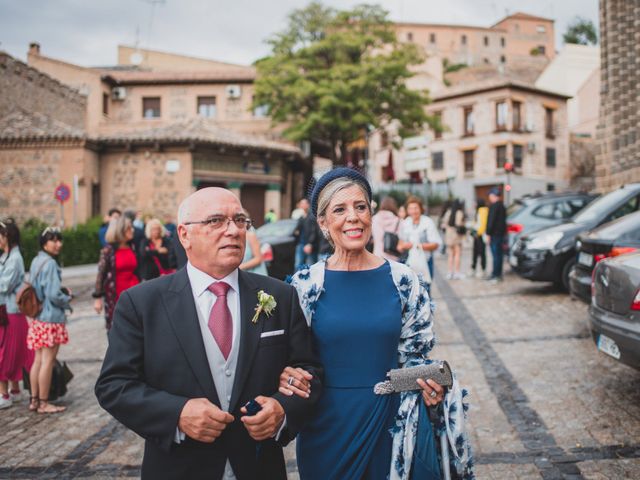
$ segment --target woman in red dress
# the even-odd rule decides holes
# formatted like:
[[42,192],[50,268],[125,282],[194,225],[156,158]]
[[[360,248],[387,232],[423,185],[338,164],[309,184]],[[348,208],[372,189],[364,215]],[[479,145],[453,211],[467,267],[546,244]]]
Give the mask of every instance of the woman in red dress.
[[131,220],[123,216],[110,222],[105,237],[108,244],[101,251],[95,287],[93,294],[95,311],[99,313],[104,309],[107,331],[111,328],[112,319],[116,303],[121,293],[127,289],[139,283],[138,270],[138,260],[131,244],[134,232]]

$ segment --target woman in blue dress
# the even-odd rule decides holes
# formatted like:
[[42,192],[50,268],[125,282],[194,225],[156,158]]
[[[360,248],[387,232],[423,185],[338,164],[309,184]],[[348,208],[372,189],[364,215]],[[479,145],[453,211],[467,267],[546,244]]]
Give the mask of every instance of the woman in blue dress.
[[[448,439],[450,464],[455,478],[474,478],[469,449],[463,428],[466,405],[462,400],[466,394],[456,383],[448,392],[431,380],[426,383],[420,380],[418,391],[387,395],[374,395],[373,386],[384,379],[390,369],[428,363],[427,355],[435,340],[432,329],[432,306],[423,282],[407,266],[378,257],[365,250],[371,234],[371,189],[365,178],[354,169],[339,168],[325,174],[317,183],[311,198],[312,208],[323,234],[336,249],[331,257],[297,273],[292,281],[298,292],[302,308],[312,329],[315,346],[325,369],[324,390],[314,417],[304,428],[297,439],[297,459],[301,480],[332,480],[439,479],[441,470],[438,451],[425,406],[437,409],[440,417],[437,423]],[[309,375],[303,370],[286,367],[280,378],[280,392],[305,396],[309,390]]]

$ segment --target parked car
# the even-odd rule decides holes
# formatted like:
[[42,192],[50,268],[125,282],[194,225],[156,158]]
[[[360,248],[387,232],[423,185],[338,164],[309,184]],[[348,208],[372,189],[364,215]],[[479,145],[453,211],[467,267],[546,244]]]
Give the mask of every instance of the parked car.
[[572,297],[581,299],[587,303],[591,303],[591,289],[592,275],[595,265],[601,260],[640,250],[640,210],[602,226],[590,232],[580,235],[576,243],[577,260],[569,275],[569,284]]
[[566,222],[594,199],[598,195],[586,193],[549,193],[544,195],[528,196],[515,200],[507,209],[507,227],[509,247],[513,246],[516,240],[522,235],[534,232],[538,230]]
[[589,321],[592,337],[598,349],[625,364],[640,370],[640,253],[632,253],[601,261],[596,264],[593,277],[593,295],[591,304],[589,308]]
[[289,275],[294,273],[295,252],[297,240],[295,233],[298,224],[298,220],[292,219],[284,219],[274,222],[265,224],[256,230],[256,234],[261,244],[261,251],[265,262],[269,276],[283,280]]
[[593,229],[603,224],[639,210],[640,206],[640,182],[623,186],[593,201],[573,217],[570,222],[541,230],[520,237],[514,245],[509,256],[509,262],[515,272],[522,277],[535,281],[552,282],[568,291],[569,285],[569,273],[576,260],[575,243],[578,235]]

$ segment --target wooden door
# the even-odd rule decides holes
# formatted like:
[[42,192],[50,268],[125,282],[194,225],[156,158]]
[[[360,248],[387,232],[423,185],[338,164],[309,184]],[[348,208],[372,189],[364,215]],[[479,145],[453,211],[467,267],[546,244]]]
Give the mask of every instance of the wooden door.
[[243,206],[248,212],[253,222],[254,227],[258,228],[260,226],[264,224],[265,206],[265,201],[266,185],[258,185],[244,184],[241,189],[240,199]]
[[474,201],[481,199],[485,200],[486,204],[489,205],[489,200],[488,196],[490,191],[494,188],[496,188],[502,193],[504,189],[503,184],[499,183],[501,184],[479,185],[475,186],[475,197]]

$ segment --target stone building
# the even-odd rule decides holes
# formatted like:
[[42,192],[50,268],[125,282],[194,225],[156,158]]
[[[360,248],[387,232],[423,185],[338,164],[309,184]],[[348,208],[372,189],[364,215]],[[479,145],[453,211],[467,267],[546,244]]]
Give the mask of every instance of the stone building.
[[554,20],[521,13],[515,13],[488,27],[457,25],[407,23],[396,23],[396,30],[399,40],[414,43],[423,48],[427,56],[436,56],[447,60],[448,64],[464,64],[471,66],[490,64],[494,65],[515,63],[540,59],[544,61],[555,57]]
[[596,156],[596,183],[597,189],[604,192],[614,189],[623,184],[640,181],[640,71],[637,64],[640,56],[640,0],[601,0],[599,5],[600,15],[601,64],[600,113],[597,136],[598,144],[598,152]]
[[[424,135],[428,140],[428,167],[414,172],[413,177],[421,183],[426,179],[429,185],[428,190],[444,197],[451,195],[463,198],[469,206],[478,198],[485,198],[491,188],[498,187],[506,191],[507,201],[531,193],[565,189],[569,184],[569,140],[566,102],[569,96],[536,88],[530,84],[504,78],[496,78],[485,81],[450,88],[435,95],[427,109],[430,114],[439,117],[444,132],[425,131]],[[390,145],[381,144],[378,136],[377,144],[372,145],[374,163],[384,176],[389,151],[399,164],[397,168],[410,168],[402,163],[408,151],[393,151]],[[505,163],[511,163],[514,167],[512,174],[504,170]]]
[[[5,54],[1,56],[4,71],[0,99],[0,160],[9,167],[0,171],[0,203],[7,207],[7,212],[23,220],[34,215],[51,222],[60,220],[59,207],[53,198],[54,187],[62,182],[72,188],[75,201],[65,205],[64,218],[66,225],[75,220],[81,222],[112,207],[133,208],[157,216],[175,215],[179,202],[195,189],[207,186],[223,186],[236,192],[258,225],[262,224],[265,213],[270,209],[287,216],[311,172],[311,164],[297,147],[282,140],[278,131],[272,129],[264,109],[251,110],[254,68],[164,53],[120,47],[119,58],[130,60],[114,67],[85,68],[41,55],[39,45],[32,43],[28,56],[29,67]],[[17,179],[28,188],[30,200],[13,198],[11,193]]]

